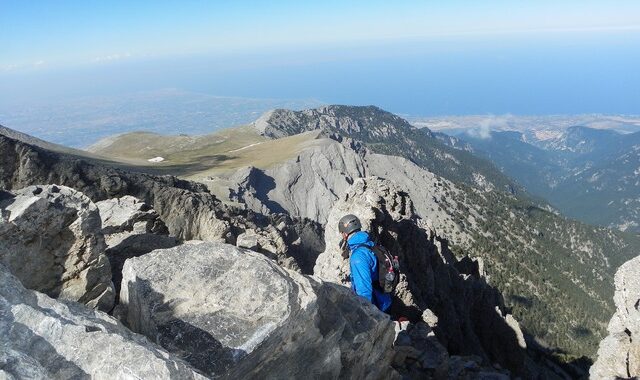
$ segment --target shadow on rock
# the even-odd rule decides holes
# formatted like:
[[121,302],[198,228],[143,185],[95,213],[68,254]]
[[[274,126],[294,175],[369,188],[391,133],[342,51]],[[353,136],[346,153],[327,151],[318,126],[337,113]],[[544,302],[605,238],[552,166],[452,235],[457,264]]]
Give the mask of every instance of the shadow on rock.
[[[147,280],[137,279],[137,287],[148,291],[144,297],[154,302],[151,306],[155,315],[159,316],[156,321],[163,320],[150,331],[148,326],[140,332],[170,352],[204,373],[215,376],[224,374],[246,355],[246,351],[224,345],[210,333],[184,320],[191,319],[205,323],[215,320],[211,315],[198,315],[177,317],[172,302],[165,302],[165,296],[155,291]],[[130,287],[130,294],[135,291]]]

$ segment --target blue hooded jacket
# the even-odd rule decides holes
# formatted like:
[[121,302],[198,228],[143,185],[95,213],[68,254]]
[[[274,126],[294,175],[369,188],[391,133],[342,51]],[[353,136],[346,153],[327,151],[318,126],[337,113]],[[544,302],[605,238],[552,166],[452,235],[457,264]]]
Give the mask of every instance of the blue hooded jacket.
[[360,231],[351,235],[348,239],[347,243],[351,252],[350,265],[350,272],[351,286],[355,293],[371,302],[382,311],[386,311],[391,306],[391,295],[384,293],[373,287],[374,281],[378,281],[378,263],[375,255],[369,247],[373,247],[374,245],[367,232]]

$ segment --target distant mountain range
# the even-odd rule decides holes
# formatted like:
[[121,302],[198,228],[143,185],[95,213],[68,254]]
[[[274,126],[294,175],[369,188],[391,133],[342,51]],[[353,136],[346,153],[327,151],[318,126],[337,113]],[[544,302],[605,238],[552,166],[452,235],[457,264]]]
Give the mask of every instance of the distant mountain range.
[[543,131],[538,130],[518,131],[491,131],[483,136],[473,132],[458,134],[456,138],[440,136],[442,141],[453,147],[471,152],[490,160],[506,174],[517,181],[533,194],[543,197],[564,214],[592,224],[610,226],[625,231],[640,232],[640,132],[628,133],[578,126],[573,126],[561,131]]

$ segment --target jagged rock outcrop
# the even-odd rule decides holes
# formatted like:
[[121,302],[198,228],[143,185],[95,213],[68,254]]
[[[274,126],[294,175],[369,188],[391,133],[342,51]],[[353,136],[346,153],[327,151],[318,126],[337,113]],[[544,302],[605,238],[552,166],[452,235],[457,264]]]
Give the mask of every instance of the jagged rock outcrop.
[[322,224],[326,222],[331,207],[341,193],[357,178],[365,175],[365,163],[361,156],[353,149],[329,139],[314,140],[314,145],[306,148],[293,159],[269,169],[260,169],[252,167],[239,170],[229,180],[238,185],[231,192],[232,201],[245,203],[249,209],[264,213],[285,212],[291,215],[312,219]]
[[618,270],[615,276],[615,292],[614,299],[616,307],[616,311],[609,323],[608,328],[609,334],[600,344],[596,360],[590,370],[590,376],[594,379],[601,379],[640,378],[640,256],[623,264]]
[[221,243],[194,243],[157,251],[125,262],[120,300],[125,308],[126,323],[135,331],[142,333],[210,375],[231,378],[387,378],[393,375],[390,350],[394,333],[388,317],[341,286],[320,282],[280,267],[260,254]]
[[439,341],[451,355],[477,355],[485,365],[497,363],[519,375],[533,376],[526,367],[526,345],[516,321],[510,318],[500,293],[486,283],[477,270],[467,273],[459,271],[465,268],[475,268],[471,265],[460,265],[448,247],[447,241],[439,237],[417,217],[410,197],[389,181],[374,177],[363,179],[357,179],[331,211],[325,233],[327,250],[318,257],[314,272],[320,279],[347,284],[349,271],[348,260],[343,258],[338,247],[340,238],[337,229],[337,222],[344,214],[355,214],[361,219],[364,229],[370,231],[374,239],[399,257],[402,275],[395,292],[395,301],[405,305],[406,316],[422,318],[432,328]]
[[[0,153],[3,161],[0,167],[0,188],[9,190],[37,184],[58,184],[71,187],[83,193],[95,202],[130,195],[151,206],[166,225],[170,235],[180,240],[224,241],[235,245],[236,237],[250,228],[257,231],[270,229],[268,234],[273,241],[281,239],[286,243],[287,250],[278,250],[276,256],[282,262],[291,262],[301,269],[312,266],[316,255],[323,250],[321,227],[312,221],[284,215],[271,215],[267,217],[252,211],[227,206],[213,196],[203,184],[182,180],[172,176],[157,176],[124,170],[111,163],[90,158],[55,152],[23,141],[18,136],[3,134],[0,129]],[[280,226],[275,232],[268,226]]]
[[273,138],[279,138],[313,130],[317,130],[370,136],[379,140],[399,135],[405,130],[414,129],[408,122],[400,117],[374,106],[353,107],[349,106],[330,105],[317,108],[298,111],[279,109],[268,111],[252,124],[262,135]]
[[146,379],[159,378],[200,379],[205,378],[185,363],[149,341],[143,336],[133,333],[107,314],[89,309],[77,303],[55,300],[41,293],[25,289],[22,284],[0,263],[0,379],[114,379],[135,378]]
[[[162,235],[167,235],[169,232],[165,224],[160,218],[157,212],[144,202],[132,196],[122,196],[124,197],[109,199],[95,203],[100,212],[104,235],[112,235],[134,231]],[[110,236],[115,239],[118,236]]]
[[[250,167],[241,169],[228,178],[228,182],[236,184],[230,191],[230,200],[243,203],[251,210],[265,214],[285,212],[291,215],[316,221],[322,225],[326,224],[331,209],[342,193],[358,178],[369,176],[377,176],[391,180],[406,191],[411,197],[418,214],[432,218],[435,228],[439,230],[445,226],[449,226],[450,234],[456,234],[457,244],[463,244],[471,240],[468,232],[461,228],[443,207],[444,202],[448,202],[450,207],[458,207],[449,194],[461,192],[456,185],[422,168],[405,158],[372,153],[349,139],[334,136],[337,140],[322,137],[298,153],[297,157],[266,169]],[[467,214],[468,223],[474,223],[478,215]]]
[[98,209],[94,203],[80,192],[64,186],[49,185],[45,186],[32,186],[13,192],[0,192],[0,263],[5,265],[28,288],[42,292],[52,297],[80,302],[92,307],[107,311],[113,307],[114,293],[109,262],[104,253],[106,247],[101,228],[101,221]]
[[122,268],[126,259],[139,256],[156,249],[173,247],[179,244],[178,239],[168,235],[168,229],[155,210],[145,203],[132,196],[126,196],[119,198],[115,198],[97,202],[96,205],[99,209],[102,222],[102,229],[107,247],[105,252],[110,262],[116,294],[119,294]]

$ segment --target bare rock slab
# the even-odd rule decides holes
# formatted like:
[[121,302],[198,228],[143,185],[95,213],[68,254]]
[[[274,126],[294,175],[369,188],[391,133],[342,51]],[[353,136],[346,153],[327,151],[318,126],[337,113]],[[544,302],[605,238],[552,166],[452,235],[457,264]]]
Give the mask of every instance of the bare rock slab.
[[104,253],[106,247],[101,228],[101,221],[98,209],[90,199],[81,193],[65,186],[48,185],[44,186],[30,186],[12,193],[3,192],[0,201],[0,264],[4,264],[28,288],[42,292],[52,297],[80,302],[92,307],[108,311],[113,307],[114,293],[109,262]]
[[173,247],[179,244],[179,240],[169,235],[169,230],[159,215],[151,206],[135,197],[127,195],[119,198],[114,198],[96,202],[102,222],[102,229],[107,247],[105,252],[110,261],[116,295],[120,292],[121,274],[124,263],[127,259],[145,254],[156,249]]
[[591,378],[603,379],[636,378],[640,377],[640,256],[623,264],[618,270],[615,276],[615,288],[614,301],[617,309],[608,326],[609,335],[601,341],[597,355],[597,359],[590,370]]
[[171,355],[142,336],[131,332],[116,320],[102,312],[91,310],[80,304],[73,302],[55,300],[41,293],[25,289],[15,276],[10,274],[7,268],[0,264],[0,378],[5,379],[161,379],[201,379],[205,378],[187,364]]
[[394,330],[388,317],[341,286],[320,282],[281,267],[261,254],[223,243],[207,242],[154,251],[146,255],[126,260],[120,299],[125,309],[125,319],[131,329],[148,337],[210,376],[254,378],[388,378],[394,374],[391,366]]

